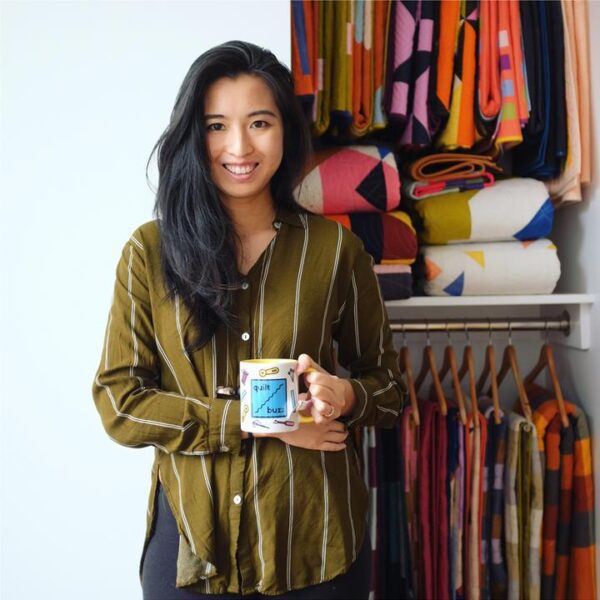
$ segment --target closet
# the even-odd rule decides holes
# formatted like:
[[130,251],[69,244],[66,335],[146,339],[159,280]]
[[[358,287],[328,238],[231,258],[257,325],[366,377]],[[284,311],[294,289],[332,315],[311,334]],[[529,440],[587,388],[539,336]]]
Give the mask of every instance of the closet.
[[[472,410],[483,392],[490,396],[488,407],[478,407],[498,427],[501,408],[508,415],[514,400],[519,411],[529,419],[541,405],[536,384],[553,392],[560,422],[566,426],[569,411],[575,404],[585,413],[590,430],[594,485],[597,500],[600,481],[598,468],[600,457],[597,447],[600,407],[594,396],[600,386],[598,341],[600,334],[597,299],[600,277],[600,248],[595,237],[600,221],[600,193],[597,182],[600,160],[597,152],[591,154],[591,182],[583,187],[583,201],[574,203],[567,187],[553,197],[565,200],[554,214],[554,223],[548,237],[555,244],[560,262],[560,277],[552,292],[464,294],[461,280],[459,290],[449,285],[429,296],[421,295],[386,302],[405,379],[412,381],[405,416],[412,424],[401,431],[406,435],[427,421],[434,432],[441,414],[445,419],[448,410],[456,411],[454,417],[464,422],[471,417],[471,444],[491,444],[499,428],[488,427],[485,441]],[[385,457],[401,455],[397,440],[400,429],[396,432],[364,431],[361,438],[366,481],[371,489],[371,537],[378,547],[372,562],[376,573],[372,587],[372,598],[412,597],[402,595],[406,580],[419,580],[417,597],[462,597],[469,581],[455,582],[454,595],[438,588],[439,568],[444,582],[452,571],[473,577],[474,570],[457,568],[452,562],[459,554],[462,561],[471,559],[463,552],[448,552],[447,561],[436,562],[435,547],[451,525],[435,511],[445,483],[429,481],[434,488],[419,487],[415,465],[435,472],[435,464],[407,461],[402,484],[404,490],[410,488],[401,511],[389,509],[400,503],[397,472]],[[589,47],[592,125],[586,141],[596,148],[600,139],[600,125],[594,116],[600,108],[600,80],[597,74],[600,63],[600,42],[591,34]],[[351,144],[351,137],[340,135],[342,127],[314,109],[315,145],[317,149]],[[417,124],[408,104],[393,103],[388,98],[388,106],[404,106],[403,128],[387,127],[392,144],[401,137],[415,144],[429,144],[422,118]],[[423,557],[423,549],[409,548],[414,543],[427,545],[430,561],[424,566],[436,574],[417,573],[419,566],[411,565],[412,574],[396,559],[399,551]],[[431,3],[405,2],[401,5],[415,17],[417,9],[421,11],[402,35],[418,35],[418,18],[431,9]],[[404,532],[394,548],[387,538],[399,530],[398,519],[403,519],[415,530],[429,532],[424,542],[421,536]],[[410,501],[424,503],[434,517],[426,523],[411,522],[415,510]],[[324,64],[324,77],[332,77],[339,98],[344,77],[354,67],[350,64],[331,75]],[[600,24],[600,3],[590,2],[588,6],[589,31],[593,33]],[[531,500],[530,525],[543,513],[543,489],[537,489],[537,500]],[[581,580],[592,580],[590,570],[600,573],[597,552],[595,565],[586,564],[587,556],[579,564]],[[387,56],[381,36],[374,35],[369,43],[375,56]],[[565,108],[550,90],[545,90],[550,103],[550,118]],[[518,589],[510,589],[511,597],[529,597],[527,575]],[[427,397],[431,383],[431,397],[437,399],[436,410],[417,403],[417,397]],[[381,27],[381,3],[376,3],[371,16],[375,30]],[[350,131],[359,136],[365,125],[354,112]],[[556,431],[547,430],[548,454],[557,450]],[[468,540],[468,535],[492,540],[491,532],[472,529],[462,538]],[[542,561],[551,551],[552,535],[544,534]],[[353,229],[366,229],[346,217],[331,217]],[[443,447],[447,453],[449,443],[459,443],[444,428]],[[454,3],[468,13],[478,7],[479,2]],[[517,176],[536,172],[534,168],[519,166],[511,171]],[[424,452],[440,451],[422,440],[413,442]],[[465,44],[475,43],[469,36],[468,17],[460,41]],[[531,468],[543,468],[546,483],[556,476],[544,463]],[[523,39],[540,32],[528,30],[528,20],[523,18]],[[445,395],[461,398],[455,407],[446,406]],[[381,73],[364,73],[360,74],[382,84]],[[559,36],[556,18],[549,26],[550,36]],[[378,130],[375,137],[378,143],[385,144],[386,132]],[[529,432],[526,422],[517,433],[525,440]],[[427,50],[418,39],[421,54],[414,59],[423,61]],[[541,597],[547,597],[549,583],[542,581]],[[290,63],[298,70],[298,58],[290,51]],[[392,517],[396,522],[376,523],[380,516]],[[349,19],[338,21],[330,14],[334,30]],[[483,462],[474,476],[485,478]],[[383,118],[366,103],[367,109],[373,111],[373,121]],[[494,370],[500,374],[499,390],[494,383]],[[493,561],[491,556],[478,575],[491,567]],[[375,464],[381,465],[374,480],[371,472]],[[513,158],[526,163],[525,151]],[[300,3],[291,2],[290,11],[299,10]],[[357,1],[354,8],[365,11],[363,3]],[[595,540],[600,532],[596,513]],[[540,590],[533,590],[530,597],[540,597]],[[478,593],[468,592],[465,597],[480,597]],[[509,126],[501,134],[510,139]],[[411,452],[409,440],[404,448],[404,453]],[[547,518],[542,527],[552,529]],[[405,186],[400,209],[404,210]],[[519,3],[503,3],[513,9]],[[449,490],[457,485],[446,480]],[[568,465],[562,468],[563,476],[570,469]],[[587,597],[580,588],[577,597]],[[458,146],[457,153],[470,151]],[[518,76],[514,75],[514,85],[518,86]],[[490,548],[484,548],[481,553],[491,553]],[[489,4],[483,4],[483,11],[489,10]],[[291,45],[297,43],[292,32]],[[352,10],[351,3],[346,3],[348,12]],[[508,555],[515,550],[504,548]],[[339,43],[334,34],[332,44]],[[537,481],[544,483],[541,473]],[[308,194],[315,190],[308,185]]]

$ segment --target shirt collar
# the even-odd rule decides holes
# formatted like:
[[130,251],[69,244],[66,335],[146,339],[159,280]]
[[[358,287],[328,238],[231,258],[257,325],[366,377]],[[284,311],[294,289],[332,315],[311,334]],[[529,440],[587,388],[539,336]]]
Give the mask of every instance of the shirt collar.
[[278,208],[276,211],[276,215],[275,222],[279,221],[295,227],[302,228],[304,227],[303,223],[300,217],[300,213],[296,212],[283,208]]

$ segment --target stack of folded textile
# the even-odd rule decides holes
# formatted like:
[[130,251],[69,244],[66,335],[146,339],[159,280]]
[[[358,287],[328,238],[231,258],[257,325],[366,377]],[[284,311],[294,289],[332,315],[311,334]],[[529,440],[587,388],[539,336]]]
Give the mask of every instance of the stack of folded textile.
[[317,151],[302,181],[295,191],[296,201],[309,211],[338,222],[352,231],[361,239],[366,249],[372,256],[384,300],[405,299],[412,295],[412,266],[417,254],[416,233],[409,216],[404,212],[397,210],[400,203],[400,178],[394,154],[390,149],[377,146],[348,146]]
[[419,286],[425,294],[435,296],[535,294],[552,293],[560,275],[560,266],[555,245],[546,237],[551,233],[554,208],[544,184],[534,179],[516,178],[499,181],[485,189],[450,193],[414,201],[413,205],[419,236],[422,259],[420,263]]

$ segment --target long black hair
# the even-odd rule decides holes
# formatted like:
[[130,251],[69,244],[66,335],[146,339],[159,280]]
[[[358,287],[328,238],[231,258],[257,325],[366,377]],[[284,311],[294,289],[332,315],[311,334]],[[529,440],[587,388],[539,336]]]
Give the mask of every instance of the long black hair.
[[253,44],[241,41],[231,41],[212,48],[201,55],[193,62],[179,90],[168,126],[152,149],[145,171],[157,149],[159,180],[154,209],[161,238],[162,269],[168,296],[172,301],[177,294],[189,309],[196,336],[185,349],[190,353],[202,348],[210,339],[220,324],[237,329],[238,321],[232,310],[233,292],[240,284],[235,252],[235,233],[231,220],[220,201],[218,190],[211,179],[203,116],[205,95],[210,85],[222,77],[235,78],[241,74],[260,76],[270,88],[283,120],[283,156],[281,164],[271,180],[270,187],[276,209],[300,210],[293,197],[293,189],[298,184],[311,150],[310,131],[299,102],[294,93],[293,79],[289,69],[277,60],[274,54]]

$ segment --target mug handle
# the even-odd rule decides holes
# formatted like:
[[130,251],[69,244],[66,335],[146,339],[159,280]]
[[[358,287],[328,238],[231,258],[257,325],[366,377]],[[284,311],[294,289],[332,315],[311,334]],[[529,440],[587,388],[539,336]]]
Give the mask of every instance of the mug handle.
[[[300,413],[299,416],[300,423],[313,423],[314,421],[313,417],[311,416],[304,416]],[[315,372],[318,370],[312,367],[307,368],[302,374],[311,373],[311,372]],[[308,401],[304,401],[302,402],[308,403]],[[297,408],[300,410],[300,407]]]

